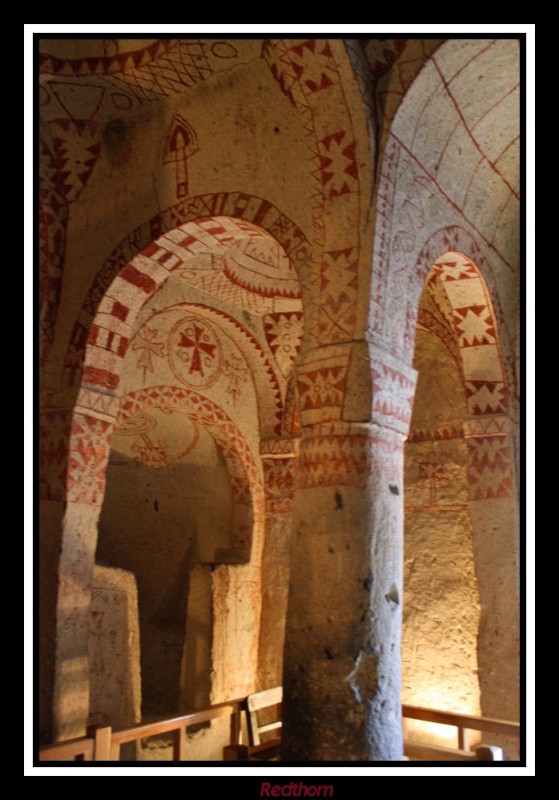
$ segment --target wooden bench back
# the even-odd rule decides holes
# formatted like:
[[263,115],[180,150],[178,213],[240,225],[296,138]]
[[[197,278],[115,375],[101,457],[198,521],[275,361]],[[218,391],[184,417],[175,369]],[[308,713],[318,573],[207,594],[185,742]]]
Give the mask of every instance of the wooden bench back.
[[[253,747],[261,744],[261,735],[272,730],[278,730],[282,728],[281,713],[281,708],[283,693],[283,688],[280,686],[252,694],[247,697],[246,705],[247,711],[247,722],[249,741],[249,746]],[[265,709],[273,708],[276,707],[277,711],[276,718],[273,722],[269,722],[261,725],[258,720],[258,712]]]

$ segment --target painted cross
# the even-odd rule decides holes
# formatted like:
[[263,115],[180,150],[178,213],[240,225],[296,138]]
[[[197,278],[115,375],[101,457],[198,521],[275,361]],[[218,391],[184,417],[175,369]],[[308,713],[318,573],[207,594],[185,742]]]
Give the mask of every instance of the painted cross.
[[189,359],[190,363],[189,373],[198,372],[203,376],[204,374],[202,358],[203,354],[207,354],[212,360],[216,349],[216,345],[209,342],[205,336],[205,332],[204,328],[199,326],[194,323],[192,334],[181,332],[180,338],[178,346],[184,348],[192,349],[192,353]]
[[137,336],[131,345],[133,350],[141,350],[140,356],[137,363],[137,367],[143,370],[143,380],[144,386],[146,381],[146,372],[154,373],[154,368],[152,358],[152,354],[163,358],[165,354],[165,343],[154,341],[158,335],[158,330],[146,326],[139,331]]
[[437,502],[437,485],[444,487],[448,485],[450,481],[444,474],[446,470],[444,463],[437,461],[435,455],[431,455],[428,460],[422,461],[417,461],[420,471],[420,477],[428,479],[429,493],[429,503],[434,504]]

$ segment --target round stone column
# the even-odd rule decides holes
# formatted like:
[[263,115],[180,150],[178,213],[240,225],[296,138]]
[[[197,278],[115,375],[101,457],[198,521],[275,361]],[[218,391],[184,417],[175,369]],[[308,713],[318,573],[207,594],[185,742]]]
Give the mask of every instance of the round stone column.
[[282,758],[287,761],[351,760],[401,760],[402,754],[400,687],[400,661],[403,519],[403,443],[408,428],[416,373],[395,360],[387,351],[360,342],[322,348],[298,366],[298,379],[302,432],[294,498],[290,585],[284,669],[284,725]]

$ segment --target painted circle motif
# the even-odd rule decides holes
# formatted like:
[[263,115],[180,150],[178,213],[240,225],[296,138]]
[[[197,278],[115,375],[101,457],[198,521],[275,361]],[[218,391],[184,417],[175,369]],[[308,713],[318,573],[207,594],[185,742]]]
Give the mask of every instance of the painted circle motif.
[[112,102],[115,107],[122,110],[128,110],[132,105],[132,99],[127,95],[123,93],[117,92],[113,92],[111,95]]
[[206,388],[214,384],[218,378],[221,370],[222,356],[219,338],[214,328],[204,319],[195,316],[191,316],[179,320],[170,331],[168,338],[168,348],[170,365],[175,375],[184,385],[198,389]]
[[213,55],[219,58],[227,59],[236,57],[239,54],[236,48],[228,42],[224,41],[217,41],[212,44],[210,49]]

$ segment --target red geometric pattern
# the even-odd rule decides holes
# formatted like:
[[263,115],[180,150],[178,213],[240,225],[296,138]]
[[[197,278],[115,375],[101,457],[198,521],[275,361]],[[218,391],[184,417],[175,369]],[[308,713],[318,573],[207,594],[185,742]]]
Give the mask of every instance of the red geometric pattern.
[[128,343],[128,338],[122,336],[114,331],[108,329],[97,325],[92,325],[88,339],[88,345],[94,345],[109,352],[115,353],[122,357],[126,351]]
[[145,324],[138,332],[131,345],[132,349],[141,351],[135,366],[143,371],[143,381],[145,385],[147,372],[154,373],[154,368],[153,357],[165,358],[166,350],[165,342],[158,341],[159,332],[158,329]]
[[[366,50],[372,75],[377,80],[381,78],[387,73],[392,70],[405,49],[408,39],[381,39],[370,40],[364,39],[360,41],[361,46]],[[379,51],[382,46],[382,53]],[[368,43],[371,42],[370,48]]]
[[318,436],[301,440],[296,483],[297,488],[308,488],[328,486],[366,486],[371,461],[370,456],[370,444],[368,438],[362,435],[346,436]]
[[46,410],[39,413],[39,497],[43,499],[63,502],[66,498],[67,459],[68,453],[68,444],[71,426],[72,412],[68,410]]
[[39,311],[40,355],[41,359],[46,358],[46,348],[54,340],[54,331],[61,288],[65,249],[66,227],[68,216],[68,207],[53,191],[49,191],[40,177],[39,195],[40,199],[39,230]]
[[60,293],[66,242],[66,228],[68,216],[68,206],[66,200],[58,192],[56,185],[56,168],[55,159],[49,145],[41,137],[40,146],[39,200],[40,204],[39,215],[39,307],[40,357],[45,361],[47,347],[53,341],[55,324]]
[[500,436],[468,437],[470,497],[474,500],[509,497],[513,494],[512,468],[511,455],[507,437]]
[[346,385],[345,381],[346,369],[344,365],[341,365],[312,370],[298,375],[298,388],[300,396],[301,407],[303,411],[338,407],[342,405]]
[[510,434],[510,420],[508,416],[502,415],[487,415],[485,416],[479,416],[464,420],[463,425],[465,437],[474,437],[493,436],[497,435],[506,436]]
[[[304,97],[321,92],[339,82],[339,75],[329,43],[313,39],[302,41],[288,48],[284,42],[268,40],[263,44],[263,55],[270,65],[272,73],[278,82],[282,91],[294,102],[301,102],[300,94]],[[282,55],[279,59],[276,51]]]
[[146,48],[107,56],[95,56],[77,59],[61,59],[45,54],[40,54],[40,72],[80,78],[92,75],[109,89],[120,89],[115,94],[126,105],[117,107],[131,107],[133,97],[142,102],[155,100],[178,93],[182,93],[185,89],[209,78],[215,73],[206,52],[206,43],[196,39],[176,39],[172,40],[157,40]]
[[411,419],[416,380],[415,372],[398,363],[388,354],[377,347],[371,349],[372,401],[372,421],[407,436]]
[[112,423],[92,416],[79,413],[73,413],[68,466],[67,497],[68,502],[99,506],[103,500],[105,484],[105,473],[110,451],[110,442],[114,428]]
[[88,181],[100,153],[100,145],[95,124],[80,121],[56,120],[48,123],[48,135],[40,140],[40,170],[39,187],[40,209],[40,279],[39,283],[40,313],[40,357],[45,360],[47,347],[53,340],[61,285],[66,243],[66,229],[68,217],[68,203],[75,202]]
[[331,198],[354,191],[358,191],[358,172],[355,157],[355,141],[348,140],[348,135],[344,130],[327,136],[318,142],[318,151],[320,155],[320,166],[321,178],[327,197]]
[[305,94],[313,94],[324,90],[333,85],[339,77],[333,61],[333,56],[329,43],[311,39],[289,48],[289,56],[293,71]]
[[427,441],[444,441],[464,438],[464,432],[462,422],[453,422],[434,429],[420,428],[414,428],[410,432],[405,443],[415,443]]
[[[389,482],[402,483],[403,445],[399,435],[394,439],[385,435],[361,431],[360,433],[341,433],[332,428],[332,432],[327,432],[328,425],[324,425],[325,432],[309,437],[303,437],[301,441],[296,479],[296,488],[300,489],[330,486],[348,486],[363,490],[371,490],[373,482],[386,490]],[[351,424],[344,426],[351,430]]]
[[288,376],[294,361],[300,350],[303,331],[303,311],[297,312],[280,312],[266,315],[263,319],[265,336],[269,346],[283,375]]
[[472,305],[472,306],[460,308],[454,308],[454,325],[460,347],[480,346],[486,344],[496,344],[496,334],[493,317],[491,311],[487,305]]
[[263,458],[265,501],[267,514],[287,514],[291,512],[294,486],[295,458],[290,457],[285,458]]
[[349,355],[341,354],[334,356],[329,356],[309,362],[297,370],[297,388],[302,425],[313,425],[319,422],[340,419],[345,396],[346,383],[349,360]]
[[109,74],[129,69],[134,69],[136,65],[148,63],[153,59],[158,57],[172,46],[173,40],[160,39],[145,48],[116,55],[100,57],[92,57],[73,59],[61,59],[41,52],[39,56],[39,67],[40,73],[80,76],[90,74],[94,75]]
[[472,415],[483,415],[497,413],[506,413],[508,404],[506,388],[504,382],[500,381],[471,381],[466,380],[464,384],[467,402],[468,413]]
[[330,342],[344,341],[353,336],[356,322],[355,310],[358,287],[358,252],[356,248],[347,248],[343,250],[324,252],[320,275],[320,304],[318,330],[321,340],[325,339]]
[[410,421],[413,402],[413,391],[416,384],[401,373],[385,365],[372,369],[373,393],[373,411],[376,416],[399,422],[404,426],[408,426]]
[[112,423],[115,419],[118,413],[120,403],[120,399],[113,395],[103,392],[92,390],[82,386],[79,391],[75,404],[74,410],[87,415],[91,415],[99,419],[104,419]]
[[[445,254],[434,263],[426,282],[430,297],[452,327],[460,352],[469,414],[481,414],[506,412],[508,405],[508,395],[504,378],[504,370],[492,307],[487,288],[475,264],[460,252]],[[498,379],[491,381],[481,380],[476,377],[480,368],[488,370]],[[473,362],[468,357],[467,349],[476,347],[476,356]]]
[[433,265],[432,269],[433,275],[438,276],[441,281],[454,281],[468,279],[479,279],[479,272],[475,265],[468,259],[462,256],[451,260],[447,260],[443,258],[436,261]]
[[98,127],[95,123],[63,119],[49,122],[49,132],[53,150],[54,168],[56,173],[55,188],[59,195],[69,203],[75,202],[87,184],[101,152],[100,134]]
[[280,430],[280,434],[286,436],[298,436],[300,432],[300,424],[299,413],[296,396],[296,388],[295,375],[288,382],[285,398],[284,405],[283,417]]

